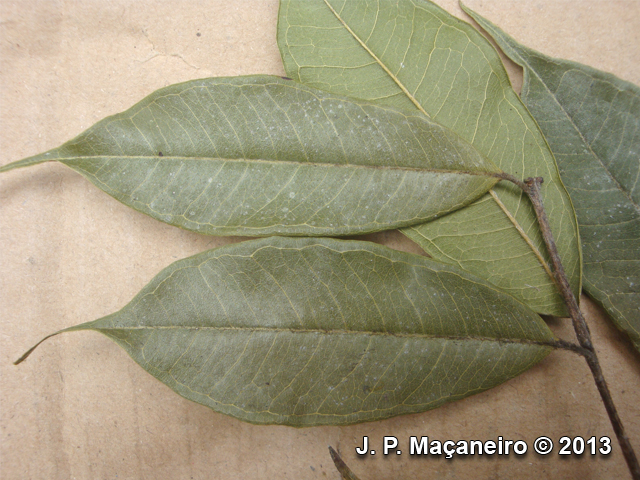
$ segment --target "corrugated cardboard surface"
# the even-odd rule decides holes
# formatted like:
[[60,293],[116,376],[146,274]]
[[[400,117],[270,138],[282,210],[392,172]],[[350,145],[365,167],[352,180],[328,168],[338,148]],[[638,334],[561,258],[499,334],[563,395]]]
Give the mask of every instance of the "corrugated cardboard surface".
[[[4,479],[205,479],[338,478],[326,446],[334,446],[362,480],[401,478],[555,478],[578,479],[629,478],[626,468],[585,362],[571,353],[558,352],[519,377],[483,394],[425,413],[354,426],[299,429],[248,425],[183,399],[141,369],[118,346],[96,333],[74,333],[50,339],[26,362],[16,368],[10,363],[48,332],[106,315],[122,307],[161,269],[177,259],[240,239],[203,237],[159,223],[122,205],[61,164],[47,164],[0,175],[0,349],[0,476]],[[283,74],[275,37],[278,3],[274,0],[73,1],[3,0],[0,4],[0,165],[59,145],[106,116],[124,110],[159,87],[200,77],[262,73]],[[640,84],[640,5],[639,1],[563,0],[510,1],[467,0],[468,5],[526,44],[551,55],[578,60]],[[640,358],[587,298],[581,299],[614,397],[634,445],[640,450]],[[523,439],[531,449],[525,457],[411,458],[408,454],[358,458],[354,450],[366,435],[380,449],[383,435],[397,436],[405,450],[411,435],[447,440]],[[531,451],[532,442],[539,436],[612,436],[613,453],[607,458],[540,456]],[[418,247],[394,232],[368,237],[397,248],[418,252]],[[564,338],[573,338],[567,320],[550,319],[553,329]],[[454,0],[437,1],[457,16],[464,16]],[[519,70],[508,64],[516,85],[521,83]]]

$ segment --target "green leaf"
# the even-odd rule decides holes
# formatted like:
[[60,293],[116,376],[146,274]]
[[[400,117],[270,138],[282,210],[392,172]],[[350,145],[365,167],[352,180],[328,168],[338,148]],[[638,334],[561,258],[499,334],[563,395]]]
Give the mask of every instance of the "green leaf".
[[477,14],[465,8],[468,13],[492,36],[507,55],[525,69],[521,97],[538,122],[557,160],[563,180],[573,199],[579,224],[584,258],[584,290],[602,305],[613,318],[617,326],[629,335],[636,348],[640,349],[640,88],[613,75],[574,62],[549,57],[519,44],[501,30]]
[[105,119],[59,148],[0,168],[0,172],[52,160],[62,162],[123,203],[164,222],[204,234],[221,235],[261,235],[284,233],[291,235],[336,235],[372,232],[414,224],[445,214],[477,199],[499,181],[491,175],[501,171],[456,134],[421,117],[318,91],[278,77],[251,76],[197,80],[160,89],[127,111]]
[[[513,90],[497,52],[482,35],[469,25],[453,17],[432,3],[419,0],[282,0],[279,13],[278,42],[287,74],[297,81],[338,94],[364,99],[410,112],[421,112],[458,133],[506,172],[521,178],[544,176],[544,200],[563,263],[575,293],[580,291],[581,263],[577,224],[569,196],[560,180],[554,159],[537,125]],[[540,313],[559,315],[567,313],[552,277],[549,259],[530,204],[521,191],[512,185],[499,184],[495,189],[472,205],[453,214],[403,231],[433,257],[479,275],[525,302]]]
[[[184,397],[221,412],[252,423],[300,426],[349,424],[423,411],[491,388],[523,372],[544,358],[553,348],[555,338],[541,318],[523,304],[488,283],[459,270],[424,258],[367,242],[326,239],[270,237],[214,249],[174,263],[159,274],[122,310],[106,317],[62,331],[97,330],[117,342],[142,367]],[[22,362],[34,347],[15,363]]]

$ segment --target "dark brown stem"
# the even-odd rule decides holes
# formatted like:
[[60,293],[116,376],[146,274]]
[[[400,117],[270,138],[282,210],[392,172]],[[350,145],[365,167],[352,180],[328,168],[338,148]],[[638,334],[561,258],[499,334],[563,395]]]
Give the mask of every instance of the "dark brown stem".
[[561,340],[557,340],[548,344],[555,348],[567,350],[582,356],[587,357],[591,352],[580,346],[574,343]]
[[634,480],[640,480],[640,466],[632,446],[626,434],[601,369],[599,361],[591,340],[590,332],[573,293],[563,267],[543,205],[540,188],[543,181],[542,177],[528,178],[523,182],[508,174],[499,174],[499,178],[510,181],[520,187],[528,196],[533,205],[542,234],[552,262],[555,283],[562,295],[572,320],[577,339],[583,350],[579,352],[586,359],[605,407],[631,474]]
[[343,480],[359,480],[356,476],[349,468],[336,451],[330,446],[329,447],[330,454],[333,461]]

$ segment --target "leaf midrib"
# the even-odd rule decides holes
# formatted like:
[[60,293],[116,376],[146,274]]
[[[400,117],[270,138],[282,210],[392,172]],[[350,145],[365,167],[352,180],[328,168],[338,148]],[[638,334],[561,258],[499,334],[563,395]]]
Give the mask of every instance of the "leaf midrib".
[[202,161],[243,162],[248,162],[261,164],[284,165],[307,166],[321,168],[350,168],[380,170],[399,171],[422,172],[445,174],[459,174],[490,177],[500,179],[500,172],[460,170],[454,170],[382,165],[364,165],[360,164],[315,162],[282,160],[270,160],[260,159],[203,157],[173,156],[165,155],[161,157],[152,155],[144,156],[108,155],[93,155],[91,156],[85,156],[63,157],[42,160],[42,163],[50,161],[56,161],[63,162],[81,160],[101,160],[105,159],[110,160],[114,159],[117,160],[123,159],[130,160],[156,160],[160,161],[169,160],[189,161],[187,160]]
[[258,332],[304,334],[341,335],[358,335],[405,338],[445,340],[456,341],[481,341],[502,343],[527,344],[546,346],[557,348],[553,340],[549,340],[549,342],[525,339],[503,338],[476,336],[463,336],[428,334],[412,333],[377,332],[373,331],[333,329],[329,330],[306,328],[258,327],[201,326],[157,325],[152,326],[138,326],[108,327],[86,326],[85,329],[90,329],[102,332],[117,330],[131,331],[140,330],[207,330],[225,332],[225,331],[236,332],[245,332],[249,333]]
[[324,0],[324,2],[338,20],[353,37],[373,58],[393,80],[408,98],[416,107],[420,112],[429,118],[432,118],[424,109],[422,106],[408,90],[377,56],[373,51],[369,49],[365,42],[361,40],[336,11],[328,1],[329,0]]

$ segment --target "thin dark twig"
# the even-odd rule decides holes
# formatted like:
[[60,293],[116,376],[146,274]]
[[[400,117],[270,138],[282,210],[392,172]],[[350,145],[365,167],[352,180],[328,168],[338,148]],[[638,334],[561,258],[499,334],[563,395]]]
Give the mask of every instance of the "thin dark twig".
[[556,348],[571,351],[575,353],[584,357],[588,356],[591,352],[581,346],[574,343],[565,341],[560,339],[550,344],[552,346]]
[[358,480],[357,476],[353,473],[342,459],[338,453],[329,445],[329,451],[332,459],[335,465],[343,480]]
[[528,196],[533,205],[540,229],[552,262],[554,279],[568,309],[579,344],[582,349],[567,348],[581,354],[586,360],[594,379],[631,474],[634,480],[640,480],[640,465],[620,418],[603,375],[597,355],[592,343],[589,329],[577,303],[564,270],[543,205],[540,186],[544,182],[541,177],[527,178],[524,182],[506,173],[502,173],[495,176],[509,181],[520,187]]

